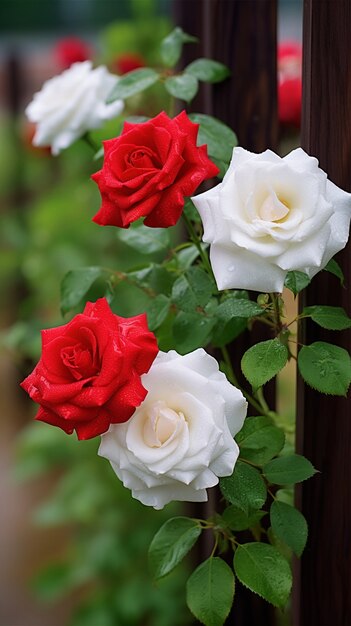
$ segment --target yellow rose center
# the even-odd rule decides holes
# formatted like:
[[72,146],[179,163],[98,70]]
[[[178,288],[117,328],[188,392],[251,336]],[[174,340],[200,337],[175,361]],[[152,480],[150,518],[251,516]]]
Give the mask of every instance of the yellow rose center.
[[288,202],[279,198],[275,193],[269,195],[264,201],[260,207],[258,211],[258,215],[262,220],[269,221],[277,222],[282,220],[289,214],[290,208]]
[[143,437],[146,444],[151,447],[161,447],[179,428],[185,420],[183,413],[169,408],[162,400],[154,404],[149,411],[144,422]]

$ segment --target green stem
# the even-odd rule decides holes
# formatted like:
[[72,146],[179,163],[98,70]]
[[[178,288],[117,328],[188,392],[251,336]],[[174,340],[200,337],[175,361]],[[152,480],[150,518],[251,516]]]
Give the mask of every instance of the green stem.
[[256,396],[259,402],[264,409],[266,414],[268,414],[270,410],[268,405],[264,397],[263,391],[262,387],[258,389],[256,393]]
[[276,329],[277,334],[279,334],[282,329],[282,324],[280,314],[279,298],[279,294],[277,295],[276,293],[272,293],[270,294],[274,309],[274,317]]
[[207,255],[203,249],[199,238],[197,235],[192,223],[183,211],[182,216],[189,234],[190,238],[198,250],[199,254],[204,266],[211,277],[215,280],[211,266]]

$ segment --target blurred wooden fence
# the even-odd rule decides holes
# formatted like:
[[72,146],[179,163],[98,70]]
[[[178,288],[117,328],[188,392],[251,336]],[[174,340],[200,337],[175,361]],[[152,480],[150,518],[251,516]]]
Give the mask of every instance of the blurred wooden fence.
[[[308,545],[300,563],[295,564],[295,584],[293,600],[293,626],[351,626],[351,594],[349,590],[351,575],[351,400],[323,396],[304,386],[299,379],[297,407],[297,451],[307,456],[321,473],[300,488],[296,496],[311,528]],[[193,109],[215,115],[234,129],[243,148],[258,152],[268,148],[277,149],[276,45],[277,33],[277,0],[175,0],[176,21],[187,31],[200,37],[199,56],[211,57],[229,65],[233,78],[212,88],[206,85]],[[310,154],[317,157],[332,181],[351,192],[351,4],[349,0],[304,0],[304,35],[302,147]],[[240,626],[274,626],[275,614],[262,602],[240,589],[233,613],[227,622]],[[335,278],[323,271],[308,289],[300,306],[311,304],[339,305],[349,309],[349,290],[335,289]],[[332,334],[307,324],[304,333],[304,341],[309,344],[318,339],[334,342],[350,350],[350,332]],[[351,283],[351,260],[349,248],[337,256],[350,289]]]

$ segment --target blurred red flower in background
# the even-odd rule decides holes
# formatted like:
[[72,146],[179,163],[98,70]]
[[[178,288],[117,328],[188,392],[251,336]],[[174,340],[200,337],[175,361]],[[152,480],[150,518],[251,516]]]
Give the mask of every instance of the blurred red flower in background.
[[89,60],[93,57],[93,51],[90,45],[89,45],[78,37],[68,37],[58,40],[54,49],[54,54],[58,64],[62,70],[67,69],[74,63]]
[[146,64],[144,58],[140,54],[136,53],[126,53],[120,55],[114,59],[111,65],[111,69],[121,75],[142,67],[145,67]]
[[278,47],[278,116],[281,124],[291,125],[299,128],[301,121],[301,104],[302,82],[302,47],[300,43],[296,42],[283,42]]

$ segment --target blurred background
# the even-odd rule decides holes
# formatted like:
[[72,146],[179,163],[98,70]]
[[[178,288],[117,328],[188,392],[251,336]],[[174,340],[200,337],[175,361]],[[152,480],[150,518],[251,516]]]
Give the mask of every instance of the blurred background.
[[[145,65],[157,65],[159,41],[173,28],[174,2],[163,0],[2,0],[0,7],[0,187],[1,200],[0,301],[0,462],[1,466],[0,505],[0,626],[176,626],[193,623],[185,604],[184,587],[188,566],[178,567],[174,574],[156,587],[151,583],[146,561],[147,545],[164,520],[182,511],[178,505],[170,505],[162,512],[155,512],[132,500],[127,490],[120,486],[106,461],[96,456],[97,441],[79,442],[58,430],[32,420],[36,409],[17,385],[32,369],[40,353],[40,329],[64,323],[60,310],[60,282],[68,270],[97,264],[121,269],[143,259],[118,242],[113,228],[100,229],[90,221],[99,206],[99,192],[88,176],[97,169],[88,146],[80,140],[56,157],[51,157],[49,149],[32,147],[33,127],[25,118],[24,109],[43,82],[79,60],[92,59],[95,65],[105,63],[112,72],[122,74]],[[299,142],[301,93],[301,49],[302,25],[300,0],[280,2],[278,76],[282,153]],[[152,88],[146,103],[137,97],[130,103],[131,113],[153,115],[162,109],[162,95]],[[120,315],[133,315],[133,293],[122,289],[117,293]],[[94,133],[96,141],[118,134],[121,122],[116,120]],[[89,295],[91,300],[99,296],[98,283]],[[287,413],[294,413],[288,401]],[[285,385],[291,390],[291,379]]]

